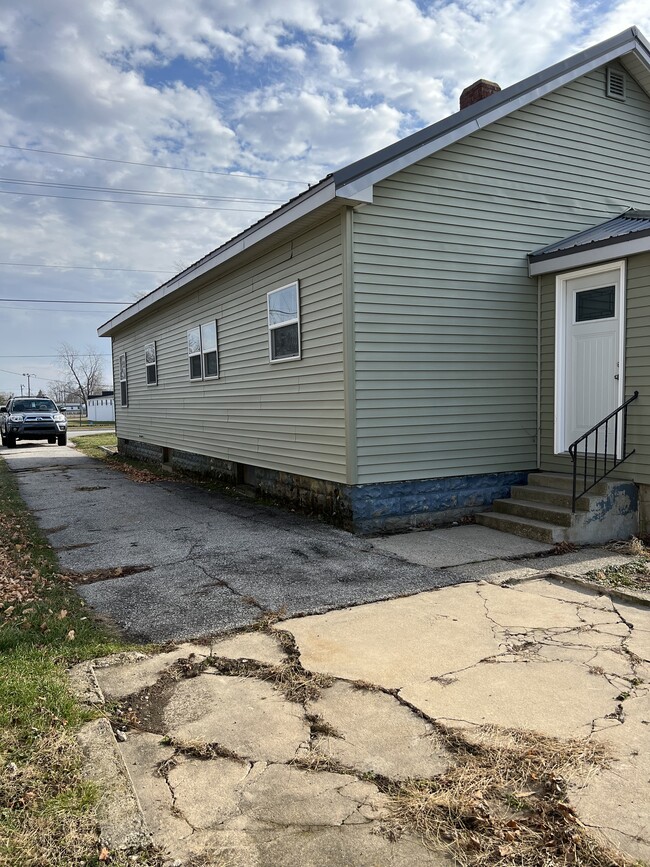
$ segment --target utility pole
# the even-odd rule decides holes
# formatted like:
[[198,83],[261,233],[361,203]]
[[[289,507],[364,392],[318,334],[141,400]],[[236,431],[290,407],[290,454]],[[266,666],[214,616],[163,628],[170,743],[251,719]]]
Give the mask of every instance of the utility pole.
[[[30,381],[33,376],[34,378],[34,375],[29,373],[24,373],[21,375],[27,378],[27,385],[28,395],[26,396],[30,397],[31,395],[31,390]],[[21,387],[21,395],[22,393],[22,385]]]
[[24,392],[24,386],[21,382],[20,387],[21,397],[23,396]]

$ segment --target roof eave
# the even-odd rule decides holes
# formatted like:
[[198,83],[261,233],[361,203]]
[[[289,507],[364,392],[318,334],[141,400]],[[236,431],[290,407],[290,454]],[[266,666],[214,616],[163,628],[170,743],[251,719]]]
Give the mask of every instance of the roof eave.
[[621,259],[650,251],[650,232],[638,233],[639,237],[629,236],[622,238],[615,238],[548,254],[534,255],[529,256],[529,277],[537,276],[546,274],[557,273],[581,267],[585,267],[617,259]]
[[329,177],[223,245],[209,255],[148,294],[100,326],[97,333],[101,337],[109,337],[120,326],[190,283],[237,256],[276,232],[337,198],[334,180]]

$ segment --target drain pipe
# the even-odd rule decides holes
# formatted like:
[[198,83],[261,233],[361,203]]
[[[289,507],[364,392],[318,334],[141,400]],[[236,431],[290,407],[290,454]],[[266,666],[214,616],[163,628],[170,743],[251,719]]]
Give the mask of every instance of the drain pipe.
[[542,332],[541,321],[541,315],[542,305],[541,301],[542,293],[542,276],[538,274],[537,281],[537,408],[536,441],[536,453],[537,469],[541,471],[541,336]]

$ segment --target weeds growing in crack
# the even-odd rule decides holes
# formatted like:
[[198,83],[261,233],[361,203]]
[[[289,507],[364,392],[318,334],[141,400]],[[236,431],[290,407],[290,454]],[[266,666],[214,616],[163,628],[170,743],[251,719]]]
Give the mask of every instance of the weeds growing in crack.
[[[166,745],[172,746],[175,750],[175,754],[180,754],[194,758],[205,760],[217,758],[225,758],[241,762],[248,762],[249,760],[217,742],[207,744],[197,741],[185,741],[167,736],[162,742]],[[171,762],[173,758],[166,762]]]
[[307,671],[294,662],[289,661],[278,666],[273,666],[271,674],[269,678],[284,695],[287,700],[302,704],[316,700],[320,697],[322,689],[331,686],[335,680],[331,677]]
[[315,750],[310,750],[301,753],[291,760],[290,765],[305,770],[343,774],[358,777],[358,773],[353,769],[326,755],[322,754]]
[[356,680],[350,682],[350,686],[354,689],[362,691],[377,692],[387,692],[386,689],[378,685],[368,681],[360,679]]
[[448,771],[434,778],[392,783],[388,790],[392,803],[389,815],[383,822],[383,831],[393,840],[407,830],[416,831],[426,843],[444,845],[462,867],[485,867],[498,864],[502,867],[621,867],[631,863],[596,840],[582,824],[566,801],[567,779],[578,773],[607,765],[608,756],[604,745],[584,740],[563,741],[538,734],[487,726],[472,730],[470,739],[462,732],[438,726],[441,735],[456,756],[456,762]]
[[309,722],[312,739],[319,735],[343,739],[343,735],[333,726],[329,723],[319,714],[307,714],[305,718],[308,723]]

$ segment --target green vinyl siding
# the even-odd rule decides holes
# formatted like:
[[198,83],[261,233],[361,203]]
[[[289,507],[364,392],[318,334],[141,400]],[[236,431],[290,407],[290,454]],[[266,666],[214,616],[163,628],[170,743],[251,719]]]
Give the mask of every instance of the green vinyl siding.
[[650,101],[629,76],[626,102],[606,99],[604,67],[571,83],[374,186],[374,204],[358,208],[354,216],[355,351],[358,482],[387,481],[531,469],[537,466],[537,281],[528,277],[526,255],[537,248],[594,225],[631,207],[650,208]]
[[[638,390],[639,398],[629,407],[628,438],[628,449],[635,449],[636,453],[613,474],[613,478],[621,478],[645,484],[650,484],[650,339],[650,253],[631,257],[627,262],[626,319],[625,325],[626,341],[624,380],[626,398]],[[567,455],[554,455],[555,356],[555,304],[556,282],[555,275],[546,275],[542,281],[541,378],[541,469],[568,473],[571,469],[571,463]]]
[[[128,353],[129,407],[116,406],[118,436],[242,463],[336,481],[344,481],[346,473],[342,328],[342,222],[339,215],[238,269],[170,303],[153,309],[133,324],[124,326],[114,338],[113,352],[117,383],[119,354]],[[297,280],[300,284],[301,359],[269,363],[266,293]],[[187,329],[216,319],[218,323],[219,378],[204,381],[188,379]],[[158,385],[147,386],[143,346],[156,340]]]

